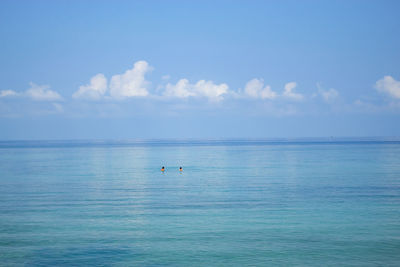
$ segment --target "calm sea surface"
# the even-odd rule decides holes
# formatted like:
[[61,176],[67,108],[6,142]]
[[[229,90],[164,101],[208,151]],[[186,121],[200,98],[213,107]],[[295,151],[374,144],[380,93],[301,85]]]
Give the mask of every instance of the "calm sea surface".
[[[0,142],[0,266],[80,266],[84,265],[97,266],[400,266],[400,142],[364,140],[336,141],[305,140],[299,141],[226,141],[222,140],[190,141],[107,141]],[[165,174],[160,171],[161,165],[166,167]],[[177,169],[183,167],[182,173]]]

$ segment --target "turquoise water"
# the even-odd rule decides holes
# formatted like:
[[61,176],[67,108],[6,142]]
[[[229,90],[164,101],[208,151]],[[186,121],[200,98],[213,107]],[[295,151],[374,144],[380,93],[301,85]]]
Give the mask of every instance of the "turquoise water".
[[[400,266],[400,142],[366,141],[321,142],[317,141],[195,141],[96,142],[0,142],[0,266],[80,266],[84,265],[97,266]],[[161,165],[166,167],[165,173],[160,172]],[[181,174],[178,170],[180,165],[184,168]]]

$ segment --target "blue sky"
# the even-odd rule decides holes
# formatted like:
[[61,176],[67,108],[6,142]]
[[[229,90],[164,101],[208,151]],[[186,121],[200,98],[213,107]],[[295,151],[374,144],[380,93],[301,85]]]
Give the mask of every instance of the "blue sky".
[[399,1],[322,1],[57,1],[0,1],[0,139],[52,139],[191,138],[262,138],[285,137],[362,136],[400,136],[400,36]]

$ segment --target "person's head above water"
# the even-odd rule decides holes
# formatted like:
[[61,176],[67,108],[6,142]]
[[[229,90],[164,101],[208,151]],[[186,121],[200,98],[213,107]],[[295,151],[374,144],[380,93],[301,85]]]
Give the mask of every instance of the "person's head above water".
[[182,167],[180,167],[179,170],[182,171]]
[[162,165],[161,171],[164,171],[165,169],[164,165],[163,167]]

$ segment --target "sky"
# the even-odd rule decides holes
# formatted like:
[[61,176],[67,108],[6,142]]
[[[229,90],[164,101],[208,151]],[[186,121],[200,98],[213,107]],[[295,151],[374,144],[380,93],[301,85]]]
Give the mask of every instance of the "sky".
[[0,2],[0,140],[87,139],[226,138],[358,137],[400,136],[400,1],[251,1],[4,1]]

